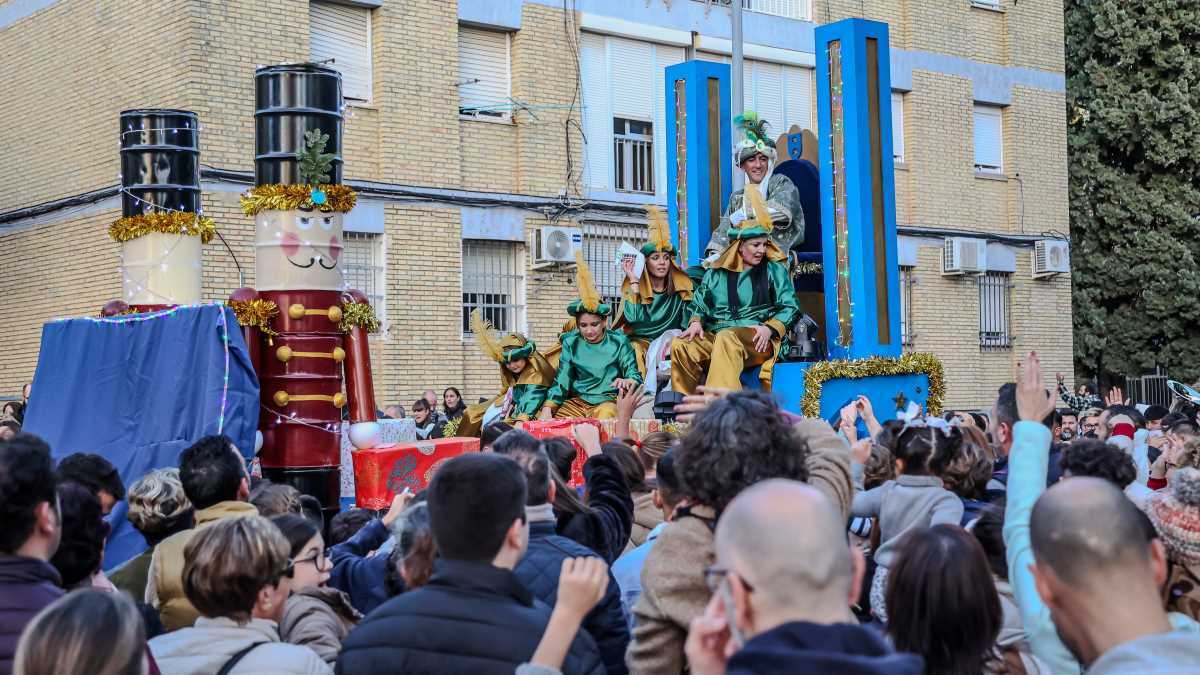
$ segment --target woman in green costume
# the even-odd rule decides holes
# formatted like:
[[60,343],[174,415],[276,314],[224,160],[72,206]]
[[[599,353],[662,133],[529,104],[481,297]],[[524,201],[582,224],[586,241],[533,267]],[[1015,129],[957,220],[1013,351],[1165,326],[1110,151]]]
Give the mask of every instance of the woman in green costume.
[[663,213],[657,206],[647,206],[650,223],[650,240],[640,249],[645,258],[645,264],[640,277],[634,274],[632,258],[623,263],[626,278],[622,286],[623,298],[613,325],[626,333],[634,347],[640,373],[647,378],[646,352],[651,343],[670,330],[685,330],[691,315],[689,306],[693,293],[692,279],[675,263],[676,252],[671,239],[669,226]]
[[562,336],[560,361],[554,381],[547,395],[540,415],[541,419],[562,418],[617,418],[616,402],[617,392],[639,387],[642,383],[633,346],[623,332],[608,329],[607,320],[612,312],[611,306],[603,302],[595,288],[590,271],[580,254],[576,252],[577,280],[581,298],[570,303],[567,311],[576,319],[577,329]]
[[497,342],[491,332],[491,328],[477,309],[472,312],[471,321],[472,329],[484,354],[500,364],[501,392],[489,402],[468,406],[461,417],[458,427],[448,435],[467,436],[478,436],[482,429],[484,419],[489,409],[495,407],[500,409],[499,419],[512,423],[534,419],[542,408],[548,390],[554,378],[554,370],[537,350],[534,342],[517,333],[509,334]]

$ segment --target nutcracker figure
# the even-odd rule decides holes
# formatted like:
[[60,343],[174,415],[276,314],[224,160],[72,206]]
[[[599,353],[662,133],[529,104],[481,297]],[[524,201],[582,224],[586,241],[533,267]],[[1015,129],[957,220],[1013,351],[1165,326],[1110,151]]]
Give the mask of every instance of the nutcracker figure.
[[199,123],[195,113],[181,110],[157,109],[139,109],[120,112],[120,140],[122,217],[109,227],[110,237],[121,244],[122,298],[107,302],[101,312],[102,316],[154,311],[201,301],[201,247],[215,235],[214,221],[202,215],[199,178]]
[[337,510],[340,487],[340,432],[344,409],[348,406],[349,438],[357,449],[374,447],[378,437],[367,334],[378,329],[378,322],[363,292],[344,289],[341,268],[343,214],[353,209],[356,194],[341,183],[342,86],[338,71],[311,63],[260,68],[256,72],[256,186],[241,198],[244,212],[255,218],[256,288],[237,289],[229,301],[243,327],[261,387],[261,465],[265,478],[291,485],[318,498],[329,515]]

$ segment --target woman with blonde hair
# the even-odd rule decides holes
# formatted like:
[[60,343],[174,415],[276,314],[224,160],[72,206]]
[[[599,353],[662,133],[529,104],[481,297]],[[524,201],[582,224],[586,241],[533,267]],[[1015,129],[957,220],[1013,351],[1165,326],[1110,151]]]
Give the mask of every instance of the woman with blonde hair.
[[278,628],[291,587],[294,570],[288,541],[274,524],[260,515],[218,520],[196,533],[185,548],[182,581],[184,593],[200,615],[193,626],[157,637],[150,641],[151,652],[164,673],[175,675],[208,675],[223,671],[229,675],[260,672],[325,675],[333,670],[310,648],[281,642]]
[[144,536],[148,546],[143,553],[116,568],[109,576],[113,585],[137,598],[144,598],[152,555],[158,543],[176,533],[194,527],[194,508],[184,493],[178,468],[162,468],[150,471],[130,486],[125,497],[129,506],[126,519]]
[[89,589],[70,593],[45,608],[26,626],[18,645],[13,666],[13,675],[58,675],[62,673],[86,673],[90,675],[142,675],[149,672],[143,619],[134,605],[124,594]]

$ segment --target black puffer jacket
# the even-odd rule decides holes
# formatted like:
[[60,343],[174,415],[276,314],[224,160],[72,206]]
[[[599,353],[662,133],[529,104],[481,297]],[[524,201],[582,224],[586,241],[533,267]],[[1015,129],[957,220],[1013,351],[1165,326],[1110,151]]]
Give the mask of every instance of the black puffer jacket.
[[624,475],[613,459],[600,454],[590,457],[584,465],[583,472],[588,494],[588,509],[582,513],[557,512],[557,533],[579,543],[595,552],[610,565],[621,555],[631,535],[634,513],[634,506],[631,493]]
[[[342,675],[385,673],[426,674],[481,674],[512,675],[518,665],[530,661],[549,620],[551,608],[536,600],[510,571],[484,563],[439,559],[435,564],[434,574],[427,585],[389,600],[364,619],[344,640],[336,671]],[[585,631],[579,631],[564,662],[563,673],[586,675],[603,675],[604,671],[595,642]]]

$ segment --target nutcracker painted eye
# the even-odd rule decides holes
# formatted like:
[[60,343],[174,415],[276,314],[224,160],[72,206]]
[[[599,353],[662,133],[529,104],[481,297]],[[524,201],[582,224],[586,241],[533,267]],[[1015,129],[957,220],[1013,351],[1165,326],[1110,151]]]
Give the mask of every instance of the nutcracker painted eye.
[[320,220],[320,224],[321,228],[327,231],[331,230],[333,225],[333,217],[322,217]]
[[311,229],[312,225],[312,218],[303,216],[297,218],[296,221],[297,226],[302,230],[307,230]]

